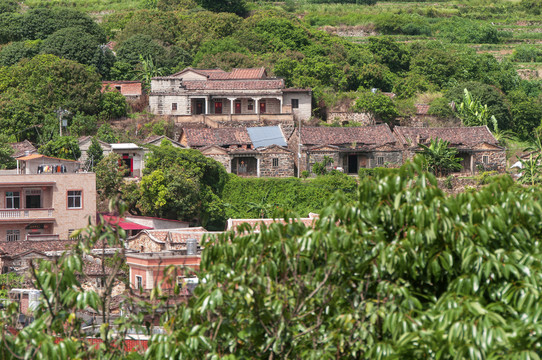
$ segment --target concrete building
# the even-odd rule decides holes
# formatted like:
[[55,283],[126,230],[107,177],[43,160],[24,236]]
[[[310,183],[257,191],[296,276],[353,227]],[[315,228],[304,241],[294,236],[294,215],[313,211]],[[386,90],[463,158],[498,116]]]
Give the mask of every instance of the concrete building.
[[19,241],[25,239],[40,240],[67,239],[72,231],[87,226],[89,217],[94,218],[96,213],[96,178],[94,173],[78,173],[79,162],[48,157],[36,154],[18,158],[18,174],[0,175],[0,239],[7,241]]
[[219,69],[199,69],[187,68],[175,74],[165,77],[156,77],[152,79],[149,100],[150,111],[155,114],[175,116],[177,122],[201,121],[201,118],[209,118],[219,121],[229,120],[236,121],[281,119],[285,121],[295,119],[308,120],[312,113],[312,94],[310,89],[290,89],[286,87],[283,79],[267,77],[265,67],[249,69],[234,69],[229,72]]
[[102,87],[101,92],[114,91],[118,91],[128,99],[139,99],[143,94],[143,90],[141,81],[102,81]]

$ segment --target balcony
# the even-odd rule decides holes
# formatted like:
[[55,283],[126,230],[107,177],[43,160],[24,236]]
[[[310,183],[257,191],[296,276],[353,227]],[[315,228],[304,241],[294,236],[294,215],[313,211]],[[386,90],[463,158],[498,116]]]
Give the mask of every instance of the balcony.
[[289,113],[275,114],[266,113],[264,114],[209,114],[187,115],[172,115],[177,123],[193,122],[202,123],[220,121],[218,122],[229,121],[237,122],[252,121],[263,121],[267,120],[278,121],[293,121],[294,119],[293,114]]
[[41,219],[48,220],[50,219],[53,220],[54,209],[46,208],[35,208],[31,209],[0,209],[0,221],[27,220]]

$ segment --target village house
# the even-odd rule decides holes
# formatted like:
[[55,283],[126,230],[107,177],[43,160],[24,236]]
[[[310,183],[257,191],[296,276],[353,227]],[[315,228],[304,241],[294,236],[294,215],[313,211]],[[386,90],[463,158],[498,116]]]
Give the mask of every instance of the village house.
[[136,100],[140,98],[143,94],[143,90],[141,81],[102,81],[102,87],[101,92],[114,91],[118,91],[129,100]]
[[[119,143],[111,144],[98,140],[104,156],[107,156],[111,152],[118,154],[121,158],[126,167],[126,177],[141,177],[144,166],[145,148],[139,146],[133,143]],[[81,152],[81,155],[79,161],[84,164],[87,162],[88,156],[88,150],[91,144],[92,138],[91,136],[85,136],[78,139]]]
[[126,231],[127,236],[134,236],[143,230],[153,230],[170,229],[189,228],[189,222],[176,220],[167,219],[152,217],[140,216],[126,215],[122,217],[117,217],[119,216],[108,214],[103,214],[102,217],[105,222],[119,227]]
[[506,167],[506,155],[505,148],[501,146],[490,131],[487,126],[467,127],[427,128],[397,126],[394,129],[394,133],[404,150],[404,160],[412,158],[415,154],[421,150],[419,144],[429,145],[432,139],[441,139],[448,142],[450,147],[455,147],[458,151],[458,157],[462,159],[461,163],[462,167],[461,173],[474,174],[479,171],[505,171]]
[[356,127],[303,127],[295,130],[289,140],[289,146],[292,151],[299,152],[300,158],[296,158],[296,164],[299,168],[299,172],[306,170],[310,172],[316,162],[322,163],[325,157],[332,159],[332,163],[327,165],[328,170],[336,169],[349,174],[357,174],[360,168],[367,168],[382,167],[388,165],[397,166],[402,164],[402,149],[387,124]]
[[25,239],[43,240],[62,239],[68,239],[71,232],[87,226],[89,217],[94,219],[96,212],[96,178],[94,173],[84,173],[76,172],[79,168],[79,162],[54,158],[37,154],[17,158],[17,174],[10,173],[5,175],[0,172],[0,239],[7,241],[19,241]]
[[228,172],[241,176],[270,177],[289,177],[294,176],[294,153],[287,148],[287,142],[281,126],[266,126],[262,127],[221,128],[217,129],[199,128],[186,128],[182,130],[179,142],[186,147],[197,149],[204,155],[214,159],[223,164]]
[[232,120],[236,121],[273,119],[278,120],[307,120],[311,117],[312,109],[312,94],[310,89],[298,89],[286,88],[284,80],[280,78],[268,77],[264,67],[248,69],[233,69],[229,72],[219,69],[199,69],[187,68],[170,76],[153,78],[151,82],[151,90],[149,96],[149,106],[152,113],[159,115],[167,115],[174,116],[177,122],[201,121],[200,117],[218,120]]

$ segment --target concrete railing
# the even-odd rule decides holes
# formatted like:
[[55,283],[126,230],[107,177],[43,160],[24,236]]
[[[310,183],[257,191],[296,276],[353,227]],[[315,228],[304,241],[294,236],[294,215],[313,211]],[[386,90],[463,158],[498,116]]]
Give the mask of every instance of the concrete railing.
[[0,209],[0,220],[5,219],[22,219],[29,218],[27,219],[34,218],[53,218],[53,209],[43,209]]
[[250,121],[275,120],[280,121],[289,121],[293,120],[293,114],[289,113],[275,114],[271,114],[268,113],[264,114],[209,114],[187,115],[173,115],[175,122],[179,123],[186,122],[199,122],[203,123],[207,120],[214,121],[239,121],[237,122]]

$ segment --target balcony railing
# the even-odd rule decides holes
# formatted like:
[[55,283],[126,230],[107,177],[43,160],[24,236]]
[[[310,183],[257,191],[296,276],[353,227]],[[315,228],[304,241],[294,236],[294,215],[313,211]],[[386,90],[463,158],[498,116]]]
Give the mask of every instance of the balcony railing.
[[27,235],[26,236],[26,240],[31,241],[50,241],[59,240],[60,238],[58,234],[37,234],[31,235],[33,234],[29,234]]
[[240,122],[245,121],[261,121],[266,120],[285,121],[289,121],[293,120],[293,114],[289,113],[276,114],[267,113],[263,114],[215,114],[181,115],[173,115],[177,122],[194,122],[217,121],[236,121]]
[[7,219],[24,219],[26,218],[30,219],[49,218],[53,218],[53,209],[37,208],[39,209],[0,209],[0,220]]

